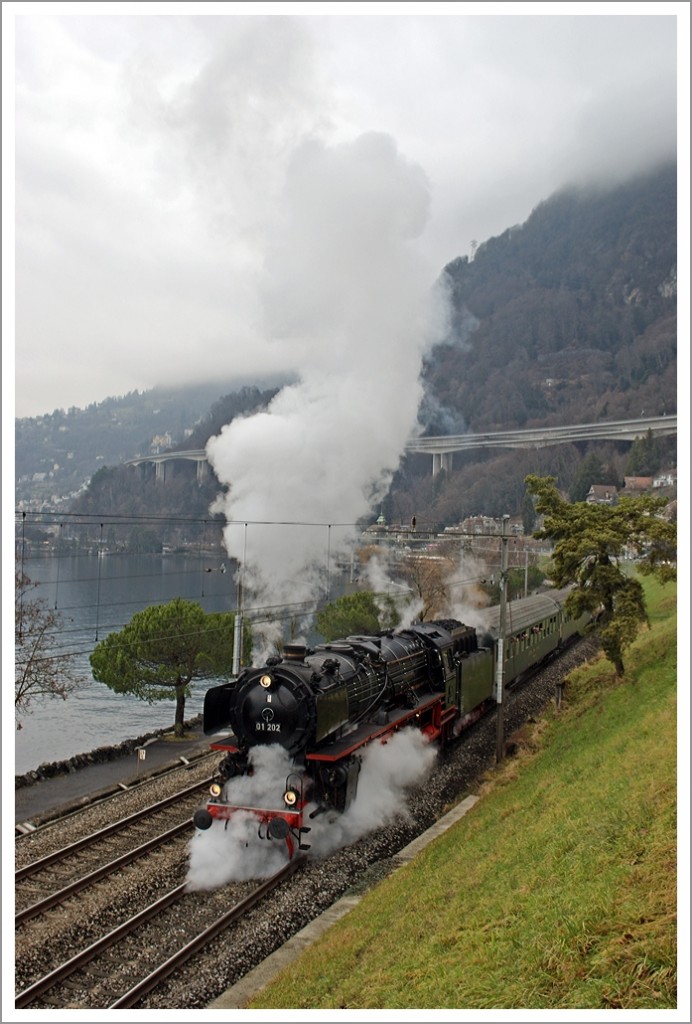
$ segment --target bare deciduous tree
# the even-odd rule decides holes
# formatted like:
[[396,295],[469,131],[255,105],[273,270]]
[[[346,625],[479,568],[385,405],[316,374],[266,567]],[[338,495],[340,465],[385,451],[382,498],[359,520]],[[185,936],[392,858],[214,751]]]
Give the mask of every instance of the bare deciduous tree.
[[401,564],[399,571],[402,578],[409,586],[414,597],[418,599],[421,605],[419,615],[420,621],[425,621],[448,614],[449,600],[449,579],[455,568],[457,563],[448,550],[444,549],[437,555],[411,553]]
[[62,654],[57,647],[57,638],[61,624],[61,615],[48,607],[43,599],[31,595],[35,585],[18,565],[15,569],[15,714],[17,729],[21,728],[20,714],[30,713],[34,704],[48,698],[65,698],[79,685],[80,679],[74,674],[74,654]]

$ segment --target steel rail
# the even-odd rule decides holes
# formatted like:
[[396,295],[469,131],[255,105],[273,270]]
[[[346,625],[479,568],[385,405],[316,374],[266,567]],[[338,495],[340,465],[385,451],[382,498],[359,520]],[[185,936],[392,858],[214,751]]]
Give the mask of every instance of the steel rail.
[[15,914],[15,926],[18,926],[63,903],[67,898],[80,892],[125,866],[194,827],[192,820],[186,820],[139,846],[76,880],[42,900]]
[[185,893],[186,883],[183,883],[140,912],[48,974],[17,994],[15,1001],[16,1008],[22,1008],[29,1005],[47,991],[66,979],[101,953],[129,934],[136,928],[182,898]]
[[143,997],[155,988],[235,921],[242,916],[285,879],[289,877],[305,862],[305,858],[300,855],[287,863],[279,872],[260,884],[251,894],[228,911],[145,978],[110,1006],[108,1009],[131,1008]]
[[107,837],[121,831],[145,817],[165,808],[206,787],[213,781],[213,776],[147,807],[113,823],[96,832],[73,843],[26,865],[15,872],[15,883],[33,875],[46,867],[98,842]]

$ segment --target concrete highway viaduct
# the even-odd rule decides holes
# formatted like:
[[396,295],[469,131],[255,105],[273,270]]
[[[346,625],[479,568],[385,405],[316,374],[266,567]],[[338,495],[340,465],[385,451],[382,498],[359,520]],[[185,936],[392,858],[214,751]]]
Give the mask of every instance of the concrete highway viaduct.
[[644,417],[634,420],[604,422],[567,426],[543,427],[494,433],[423,437],[409,441],[405,451],[409,453],[426,453],[432,455],[432,471],[434,476],[442,469],[451,471],[453,453],[478,448],[512,448],[535,449],[563,443],[571,443],[596,440],[630,441],[646,436],[649,431],[658,436],[677,434],[677,415],[661,417]]
[[[454,453],[477,448],[514,448],[535,449],[563,443],[571,443],[598,440],[632,441],[647,435],[649,431],[655,436],[677,435],[677,415],[659,417],[640,417],[639,419],[565,426],[546,427],[490,433],[471,433],[459,435],[424,437],[409,440],[405,449],[407,453],[424,453],[432,456],[432,472],[434,477],[442,469],[451,472]],[[163,481],[172,470],[177,461],[196,462],[196,476],[199,484],[208,477],[210,470],[205,449],[185,451],[175,451],[143,456],[129,460],[124,464],[141,468],[144,473],[148,467],[154,467],[156,478]]]

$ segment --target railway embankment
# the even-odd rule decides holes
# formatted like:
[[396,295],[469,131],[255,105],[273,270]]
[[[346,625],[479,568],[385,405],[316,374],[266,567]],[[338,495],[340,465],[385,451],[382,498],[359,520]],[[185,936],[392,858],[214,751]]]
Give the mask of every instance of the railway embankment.
[[372,890],[286,970],[247,1003],[250,1010],[521,1009],[667,1010],[689,1006],[689,980],[678,992],[678,936],[687,934],[678,923],[677,736],[677,644],[676,587],[645,581],[651,625],[627,653],[625,678],[617,680],[609,663],[600,657],[570,673],[561,702],[511,738],[515,754],[484,774],[473,809],[419,855]]

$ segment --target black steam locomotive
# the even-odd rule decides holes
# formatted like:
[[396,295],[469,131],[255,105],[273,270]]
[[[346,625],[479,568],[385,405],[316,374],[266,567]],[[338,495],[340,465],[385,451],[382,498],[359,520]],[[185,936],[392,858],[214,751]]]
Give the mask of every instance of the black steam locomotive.
[[[369,636],[353,636],[309,649],[302,645],[286,645],[281,656],[270,657],[263,667],[244,670],[236,680],[209,689],[204,703],[204,732],[232,731],[211,745],[224,753],[207,805],[195,813],[194,824],[202,831],[242,810],[256,817],[261,838],[285,841],[289,856],[308,847],[305,838],[311,827],[305,822],[325,810],[344,812],[355,797],[364,748],[375,741],[384,742],[403,727],[415,727],[431,741],[444,745],[484,714],[496,701],[498,681],[507,688],[576,637],[588,619],[572,620],[564,613],[564,592],[519,599],[507,605],[505,639],[500,639],[499,607],[488,611],[488,631],[480,636],[475,629],[453,619],[415,624],[406,629]],[[295,772],[277,782],[276,807],[241,807],[224,799],[224,786],[231,778],[253,773],[251,753],[259,745],[278,744],[290,755]]]

